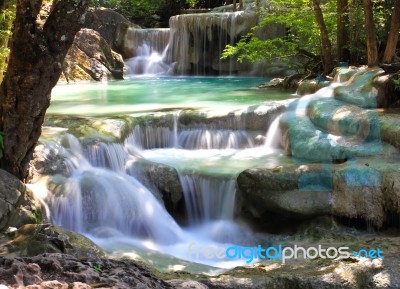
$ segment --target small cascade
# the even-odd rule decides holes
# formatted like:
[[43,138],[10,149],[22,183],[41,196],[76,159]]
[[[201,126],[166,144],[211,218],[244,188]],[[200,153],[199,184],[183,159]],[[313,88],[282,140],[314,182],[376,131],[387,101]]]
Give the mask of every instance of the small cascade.
[[128,68],[128,75],[149,74],[168,74],[170,67],[165,61],[170,35],[169,29],[144,29],[130,28],[127,33],[125,40],[126,45],[125,49],[132,55],[132,58],[128,59],[125,63]]
[[89,145],[86,149],[86,154],[89,161],[93,166],[98,167],[108,168],[114,171],[123,171],[127,160],[128,156],[124,149],[124,146],[118,143],[114,143],[108,144],[101,142],[93,145]]
[[166,127],[144,126],[136,125],[133,130],[132,134],[126,139],[125,143],[130,144],[138,148],[143,149],[161,148],[172,147],[176,146],[177,139],[177,135],[176,137],[177,132],[174,128]]
[[[100,166],[106,164],[110,169],[92,167],[88,164],[87,155],[83,155],[84,150],[73,151],[74,162],[77,166],[73,169],[70,177],[64,179],[56,178],[52,179],[52,193],[47,197],[46,201],[50,208],[52,221],[66,228],[83,233],[92,233],[102,228],[116,230],[122,234],[142,239],[147,239],[160,244],[169,244],[179,242],[182,236],[181,229],[150,191],[136,179],[121,171],[121,164],[127,154],[122,152],[118,146],[110,146],[103,144],[103,146],[93,147],[87,151],[94,163]],[[69,136],[70,143],[76,144],[80,142],[76,138]],[[115,158],[114,162],[109,161]],[[80,155],[78,159],[74,157]]]
[[217,220],[233,220],[234,207],[236,194],[236,184],[234,178],[224,177],[217,177],[183,174],[180,175],[180,180],[184,194],[184,195],[188,217],[188,221],[190,225],[202,224]]
[[250,31],[251,27],[256,26],[257,18],[255,13],[248,11],[241,11],[239,12],[192,14],[178,15],[170,18],[171,38],[171,46],[168,53],[168,61],[175,64],[174,71],[178,74],[184,74],[191,73],[197,75],[203,75],[212,71],[216,72],[223,75],[229,75],[237,70],[232,60],[225,61],[221,61],[220,56],[223,50],[227,44],[234,44],[240,36]]
[[255,146],[254,142],[252,138],[246,131],[240,130],[235,131],[233,130],[220,130],[198,129],[191,130],[184,130],[179,133],[179,137],[178,142],[180,147],[184,149],[230,149],[249,148]]
[[282,132],[280,128],[280,122],[282,115],[282,114],[277,117],[274,120],[271,124],[268,130],[264,146],[271,149],[278,148],[280,147],[282,136]]
[[[141,126],[138,125],[134,127],[133,133],[127,138],[125,142],[127,145],[142,149],[165,148],[180,148],[189,150],[206,149],[242,149],[256,147],[254,137],[247,132],[242,130],[207,129],[189,129],[178,131],[176,121],[172,128],[167,127]],[[111,152],[101,152],[102,155],[109,155]],[[108,151],[111,148],[107,147]]]

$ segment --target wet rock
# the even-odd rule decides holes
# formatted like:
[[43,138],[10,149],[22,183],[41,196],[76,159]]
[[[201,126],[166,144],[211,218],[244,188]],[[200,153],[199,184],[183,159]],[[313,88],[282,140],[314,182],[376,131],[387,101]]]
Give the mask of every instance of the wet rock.
[[11,257],[20,256],[24,257],[33,256],[45,253],[63,253],[72,255],[79,258],[98,257],[104,257],[105,255],[104,251],[90,240],[87,238],[77,233],[69,231],[55,225],[47,224],[43,224],[37,225],[29,224],[23,226],[19,229],[9,234],[11,239],[9,242],[3,243],[1,247],[2,255]]
[[127,169],[128,172],[139,179],[146,185],[159,200],[163,202],[167,209],[171,212],[175,211],[179,204],[183,199],[183,193],[178,174],[176,170],[172,167],[143,160],[132,163]]
[[122,56],[113,51],[105,39],[96,31],[89,29],[82,29],[76,34],[75,39],[64,60],[63,65],[63,76],[66,81],[89,80],[95,79],[94,80],[99,81],[113,79],[123,79],[124,65]]
[[4,230],[9,227],[19,227],[25,224],[33,224],[42,222],[43,218],[45,215],[45,211],[41,203],[26,186],[15,177],[7,172],[0,169],[0,231]]

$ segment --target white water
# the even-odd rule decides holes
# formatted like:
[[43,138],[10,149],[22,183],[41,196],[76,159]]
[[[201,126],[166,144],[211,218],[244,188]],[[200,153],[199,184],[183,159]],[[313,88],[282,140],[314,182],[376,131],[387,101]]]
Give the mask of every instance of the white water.
[[[112,143],[108,144],[100,142],[82,145],[78,139],[68,134],[63,135],[57,142],[50,144],[64,158],[70,177],[53,176],[48,183],[52,187],[45,200],[49,207],[51,221],[64,227],[87,235],[112,254],[118,256],[132,256],[143,250],[147,252],[153,250],[187,260],[222,268],[230,268],[244,263],[246,260],[209,260],[188,254],[188,246],[195,241],[198,246],[227,247],[232,244],[245,243],[251,241],[251,232],[235,222],[234,214],[236,193],[236,175],[246,168],[264,163],[274,166],[274,161],[267,161],[272,152],[261,146],[256,147],[242,131],[209,130],[201,129],[178,131],[176,116],[170,128],[136,127],[124,143]],[[186,227],[180,227],[157,199],[139,180],[129,175],[129,166],[139,158],[174,166],[178,172],[183,191],[188,223]],[[222,141],[221,137],[231,136],[226,139]],[[189,148],[182,149],[182,144]],[[189,142],[184,139],[194,139]]]
[[127,45],[125,49],[131,51],[132,57],[125,61],[125,64],[128,69],[128,75],[146,75],[169,74],[171,70],[171,66],[166,61],[166,55],[168,51],[170,34],[169,29],[142,29],[130,28],[127,33],[125,41]]
[[266,136],[265,147],[268,148],[280,148],[282,133],[280,127],[280,122],[282,115],[280,115],[274,119],[269,128]]
[[211,13],[178,15],[170,18],[170,29],[144,29],[130,28],[125,39],[125,50],[130,51],[132,57],[125,62],[128,69],[128,75],[169,74],[175,74],[182,75],[186,74],[205,75],[210,71],[214,71],[219,74],[224,75],[230,75],[237,70],[236,63],[233,59],[225,60],[220,60],[220,55],[227,44],[233,45],[240,37],[250,31],[251,27],[255,26],[257,21],[257,15],[250,11],[241,11],[239,12]]

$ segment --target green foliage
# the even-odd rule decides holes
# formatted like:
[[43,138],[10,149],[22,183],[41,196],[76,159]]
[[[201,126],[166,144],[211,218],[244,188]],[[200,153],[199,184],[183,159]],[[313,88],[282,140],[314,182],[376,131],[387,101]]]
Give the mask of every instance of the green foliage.
[[[270,0],[268,8],[264,11],[265,15],[259,26],[255,28],[251,34],[245,36],[234,46],[226,46],[221,58],[236,57],[239,61],[248,60],[253,62],[262,59],[270,59],[275,56],[283,59],[287,59],[301,49],[318,56],[321,52],[320,33],[315,21],[313,11],[310,5],[311,0],[290,0],[286,1],[278,0]],[[361,0],[349,0],[348,13],[349,22],[347,28],[349,36],[349,41],[347,47],[350,53],[350,63],[357,65],[366,63],[366,40],[364,18],[364,13]],[[382,53],[385,47],[389,28],[391,15],[393,8],[394,0],[373,0],[374,17],[379,51]],[[320,1],[325,23],[327,27],[333,47],[333,55],[336,51],[337,17],[336,6],[337,0],[331,0],[329,1]],[[288,32],[286,36],[278,39],[260,39],[257,34],[257,30],[272,24],[277,23],[287,28]]]
[[[12,32],[11,31],[12,23],[15,17],[15,13],[16,5],[15,0],[11,1],[12,0],[5,0],[1,8],[0,13],[0,75],[2,75],[6,68],[6,59],[9,53],[8,40],[11,36]],[[2,78],[0,77],[0,83]]]
[[92,267],[95,271],[100,272],[103,270],[102,265],[98,264],[94,264]]
[[91,5],[95,7],[104,7],[113,9],[119,12],[128,18],[133,20],[136,19],[143,19],[151,17],[156,14],[158,15],[162,15],[170,13],[175,15],[179,9],[181,5],[181,0],[91,0]]
[[[302,50],[315,55],[319,55],[321,50],[319,30],[316,24],[313,11],[309,0],[292,0],[288,1],[270,0],[270,6],[265,11],[265,15],[259,26],[255,27],[251,33],[245,36],[234,46],[227,46],[223,52],[222,58],[235,57],[240,61],[247,59],[252,62],[263,59],[271,60],[274,58],[279,58],[284,60],[288,60],[297,53],[297,51]],[[326,1],[321,7],[324,13],[324,17],[328,31],[333,32],[336,30],[336,1]],[[267,29],[271,25],[277,24],[281,25],[287,29],[286,35],[277,38],[267,39],[260,38],[257,33],[259,29]],[[336,33],[331,33],[332,37]],[[335,39],[330,40],[335,42]]]
[[392,83],[394,86],[395,90],[400,90],[400,79],[392,79]]

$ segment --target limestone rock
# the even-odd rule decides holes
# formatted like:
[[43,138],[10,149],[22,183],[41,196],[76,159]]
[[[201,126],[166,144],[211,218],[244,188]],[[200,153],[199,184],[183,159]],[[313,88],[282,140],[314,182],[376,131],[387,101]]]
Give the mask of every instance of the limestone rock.
[[66,56],[63,63],[63,75],[67,81],[88,80],[93,79],[99,81],[112,79],[123,79],[124,63],[122,57],[111,49],[110,45],[107,42],[98,32],[90,29],[82,29],[76,34],[74,42]]
[[282,166],[279,170],[263,168],[246,170],[239,175],[237,179],[238,189],[239,187],[238,197],[241,201],[242,207],[251,212],[255,216],[260,216],[267,212],[274,212],[284,216],[305,218],[323,214],[329,214],[331,207],[331,196],[328,190],[330,183],[326,172],[321,171],[321,166],[316,164],[307,166],[299,165]]
[[25,224],[41,223],[45,214],[44,209],[41,203],[25,185],[20,182],[17,178],[5,171],[0,170],[0,231],[4,230],[9,227],[19,227]]

